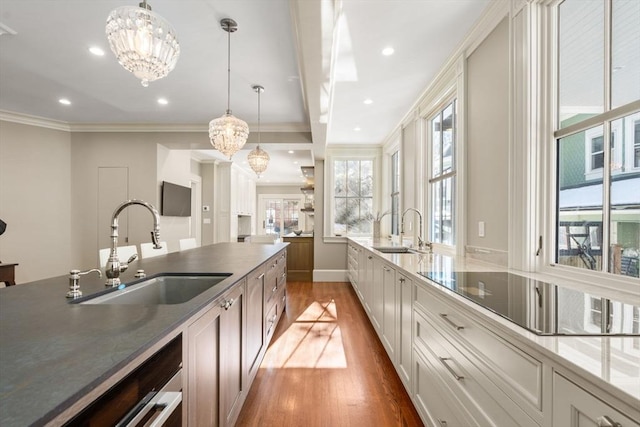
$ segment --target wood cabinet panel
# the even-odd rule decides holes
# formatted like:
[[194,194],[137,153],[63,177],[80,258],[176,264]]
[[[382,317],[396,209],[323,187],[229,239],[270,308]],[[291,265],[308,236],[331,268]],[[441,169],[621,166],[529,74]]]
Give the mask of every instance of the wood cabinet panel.
[[246,330],[247,352],[247,361],[248,375],[251,381],[255,376],[259,367],[264,346],[265,341],[263,332],[264,326],[264,303],[265,279],[265,266],[263,265],[252,272],[247,279],[247,326]]
[[283,240],[290,243],[287,249],[287,272],[288,280],[293,281],[313,281],[314,257],[314,246],[313,237],[285,237]]
[[246,393],[245,386],[245,378],[243,374],[244,358],[244,345],[243,341],[244,333],[243,327],[244,323],[245,295],[245,286],[240,285],[223,298],[223,308],[220,318],[220,404],[222,419],[221,426],[233,426],[239,413]]

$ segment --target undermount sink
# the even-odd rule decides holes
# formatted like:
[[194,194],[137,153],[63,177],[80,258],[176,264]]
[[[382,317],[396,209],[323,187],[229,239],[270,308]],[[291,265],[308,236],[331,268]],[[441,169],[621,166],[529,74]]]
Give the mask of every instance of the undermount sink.
[[219,283],[231,275],[230,273],[205,273],[201,274],[181,273],[167,273],[143,279],[127,284],[122,284],[116,288],[97,295],[84,298],[73,302],[84,304],[140,305],[157,305],[180,304],[188,301]]
[[372,248],[379,251],[379,252],[392,254],[413,253],[415,252],[411,249],[411,248],[403,246],[385,246],[383,247],[374,247]]

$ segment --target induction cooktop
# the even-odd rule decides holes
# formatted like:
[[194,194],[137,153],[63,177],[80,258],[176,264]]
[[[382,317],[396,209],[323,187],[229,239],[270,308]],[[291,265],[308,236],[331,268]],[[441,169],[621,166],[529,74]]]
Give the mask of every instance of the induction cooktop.
[[597,296],[573,289],[506,272],[419,272],[419,274],[444,287],[538,335],[609,335],[640,336],[640,306]]

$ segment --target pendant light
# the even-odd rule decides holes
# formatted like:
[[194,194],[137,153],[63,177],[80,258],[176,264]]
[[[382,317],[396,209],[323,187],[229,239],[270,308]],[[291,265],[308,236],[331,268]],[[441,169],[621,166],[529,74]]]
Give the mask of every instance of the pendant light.
[[222,29],[228,33],[228,100],[226,113],[221,117],[212,120],[209,124],[209,137],[214,148],[222,153],[231,160],[232,156],[245,145],[249,132],[248,125],[243,121],[235,117],[231,114],[230,103],[230,37],[231,33],[237,31],[237,23],[231,19],[225,18],[220,21]]
[[162,17],[152,12],[146,0],[137,6],[123,6],[115,9],[107,16],[106,33],[111,49],[122,66],[140,79],[142,86],[147,87],[150,82],[164,77],[175,68],[180,52],[180,48],[175,31],[169,23]]
[[250,166],[253,171],[257,174],[258,178],[260,178],[262,173],[266,170],[270,159],[268,153],[260,148],[261,137],[260,126],[260,94],[264,91],[264,87],[259,85],[255,85],[251,87],[258,93],[258,143],[257,147],[250,152],[247,158]]

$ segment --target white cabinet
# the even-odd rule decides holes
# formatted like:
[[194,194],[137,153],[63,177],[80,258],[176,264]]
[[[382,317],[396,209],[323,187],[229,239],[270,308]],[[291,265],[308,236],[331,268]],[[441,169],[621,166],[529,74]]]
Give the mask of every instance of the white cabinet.
[[215,201],[214,205],[215,211],[214,220],[215,232],[215,242],[236,242],[238,233],[238,216],[252,216],[251,227],[252,234],[255,230],[256,194],[256,182],[237,166],[230,163],[222,163],[216,165],[215,180]]
[[371,306],[372,302],[373,285],[374,275],[374,256],[368,251],[361,249],[358,266],[359,270],[358,279],[359,277],[358,283],[362,299],[363,306],[367,314],[371,316],[372,308]]
[[384,263],[382,265],[382,307],[381,340],[392,362],[396,363],[396,356],[398,316],[398,310],[397,283],[395,279],[396,270]]
[[382,328],[384,309],[383,280],[384,280],[383,273],[383,261],[376,257],[373,257],[373,279],[371,285],[370,292],[367,296],[371,309],[371,319],[374,327],[379,335]]
[[397,311],[398,322],[397,331],[397,350],[396,361],[397,371],[409,394],[411,394],[412,388],[412,344],[413,340],[412,335],[414,287],[414,282],[406,275],[396,272],[398,293]]
[[554,373],[553,380],[553,425],[567,427],[640,427],[638,419],[633,420],[577,385],[557,373]]

